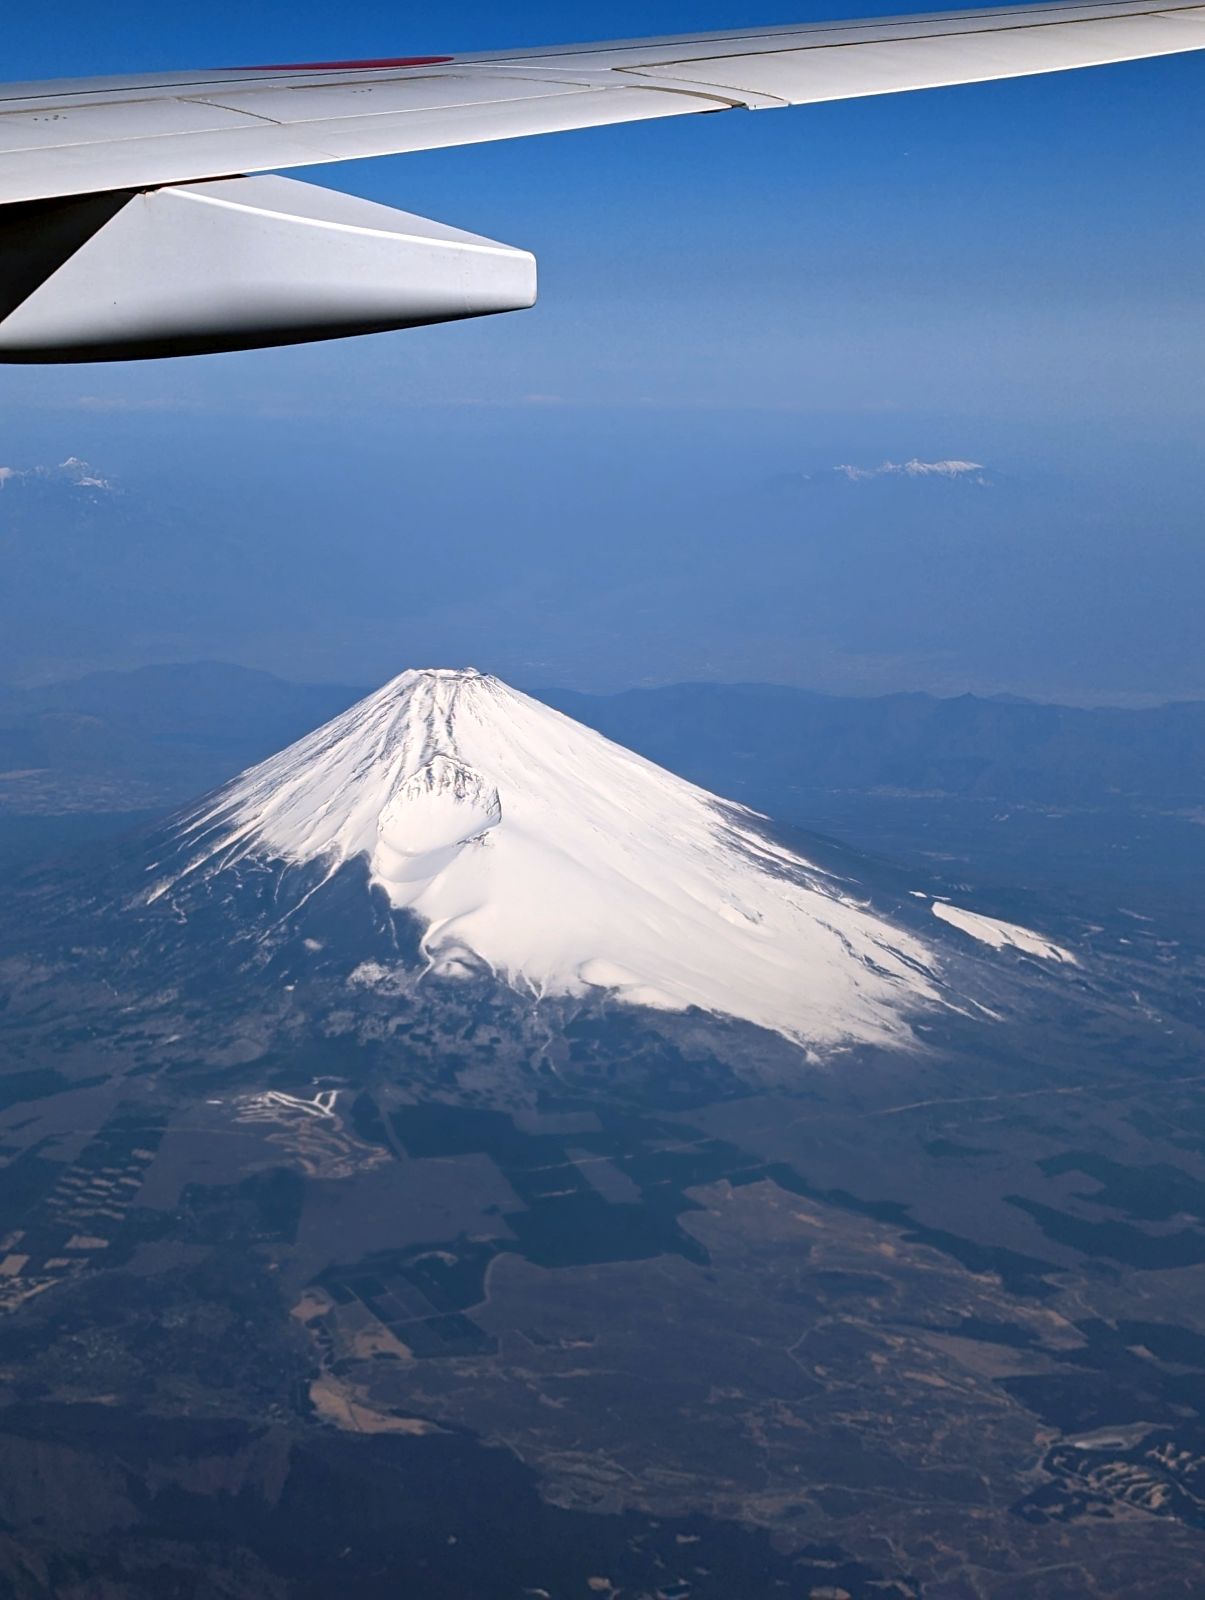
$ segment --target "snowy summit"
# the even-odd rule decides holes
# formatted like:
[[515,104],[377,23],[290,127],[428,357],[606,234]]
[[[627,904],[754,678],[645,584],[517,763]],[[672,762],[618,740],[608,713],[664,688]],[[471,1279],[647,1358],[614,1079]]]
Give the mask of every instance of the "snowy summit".
[[886,461],[876,467],[868,468],[847,464],[833,468],[833,475],[854,482],[889,478],[900,478],[908,480],[939,480],[969,482],[981,486],[988,486],[990,482],[989,470],[982,463],[956,459],[927,462],[914,458],[904,462]]
[[423,948],[432,969],[452,974],[489,968],[499,979],[538,996],[605,992],[625,1003],[674,1010],[693,1008],[746,1020],[809,1046],[909,1042],[909,1014],[938,999],[932,953],[923,942],[872,914],[847,885],[769,839],[758,816],[687,783],[494,678],[471,671],[409,671],[315,733],[237,779],[182,826],[191,875],[219,872],[246,860],[325,864],[332,874],[354,858],[366,859],[373,883],[424,924]]

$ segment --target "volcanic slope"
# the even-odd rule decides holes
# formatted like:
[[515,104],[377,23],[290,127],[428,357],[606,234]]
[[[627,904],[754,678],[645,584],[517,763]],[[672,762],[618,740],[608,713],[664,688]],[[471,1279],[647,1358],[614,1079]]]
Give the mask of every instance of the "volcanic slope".
[[230,783],[180,822],[175,839],[183,849],[147,896],[152,901],[247,862],[322,863],[331,874],[360,857],[395,909],[412,913],[423,927],[422,952],[431,969],[444,974],[490,972],[536,997],[606,993],[627,1004],[679,1011],[691,1008],[744,1020],[814,1049],[911,1042],[911,1017],[941,1001],[942,982],[933,948],[870,910],[856,887],[776,843],[759,815],[695,787],[522,693],[472,669],[405,672],[331,723]]

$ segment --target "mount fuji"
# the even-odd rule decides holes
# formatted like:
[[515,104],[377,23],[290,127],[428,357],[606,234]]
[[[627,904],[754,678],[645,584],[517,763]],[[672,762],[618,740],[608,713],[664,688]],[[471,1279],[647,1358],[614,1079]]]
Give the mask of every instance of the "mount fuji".
[[[474,670],[408,671],[316,732],[236,779],[171,826],[138,900],[185,924],[239,877],[290,874],[304,885],[301,904],[350,875],[392,919],[416,927],[419,974],[446,979],[485,977],[533,998],[595,999],[664,1012],[699,1012],[752,1024],[816,1053],[860,1045],[908,1047],[919,1015],[958,1006],[950,972],[969,951],[942,949],[950,935],[904,894],[880,912],[863,886],[782,844],[763,817],[690,784],[497,680]],[[397,982],[387,963],[362,960],[353,976],[360,988]]]

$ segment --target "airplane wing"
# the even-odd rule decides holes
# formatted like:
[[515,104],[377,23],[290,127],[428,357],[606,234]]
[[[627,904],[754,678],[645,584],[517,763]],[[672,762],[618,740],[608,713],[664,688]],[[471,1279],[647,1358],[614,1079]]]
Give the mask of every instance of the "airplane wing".
[[[1205,4],[1093,3],[1034,5],[488,54],[246,67],[190,73],[0,87],[0,359],[75,359],[241,347],[453,319],[532,303],[535,265],[526,253],[293,181],[248,176],[306,166],[705,111],[756,110],[1088,67],[1205,48]],[[424,264],[429,283],[405,303],[390,304],[386,279]],[[94,330],[89,279],[127,307]],[[326,280],[358,272],[365,296]],[[211,313],[198,324],[194,300],[207,286]],[[139,294],[154,307],[142,319],[133,302]],[[156,271],[176,287],[152,292]],[[208,284],[191,284],[202,259]],[[260,316],[276,290],[276,311]]]
[[475,56],[305,65],[0,88],[0,203],[155,186],[737,107],[762,109],[1057,71],[1205,48],[1205,4],[1100,3],[998,9]]

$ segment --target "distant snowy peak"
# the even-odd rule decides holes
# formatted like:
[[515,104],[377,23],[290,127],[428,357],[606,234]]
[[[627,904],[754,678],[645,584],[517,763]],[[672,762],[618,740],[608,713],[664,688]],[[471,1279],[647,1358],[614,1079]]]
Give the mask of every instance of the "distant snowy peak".
[[74,456],[55,466],[38,466],[22,469],[6,466],[0,467],[0,492],[11,486],[24,485],[35,487],[60,487],[69,489],[88,490],[109,494],[120,492],[112,481],[99,475],[89,464]]
[[109,492],[115,492],[116,487],[112,481],[98,475],[89,464],[75,457],[70,457],[53,470],[64,479],[79,488],[89,488]]
[[409,671],[309,737],[236,780],[180,826],[179,846],[149,897],[188,904],[188,896],[242,862],[322,863],[330,875],[355,858],[366,860],[373,884],[424,926],[423,949],[431,969],[452,975],[485,971],[533,996],[601,994],[622,1002],[680,1011],[692,1008],[745,1020],[815,1049],[911,1042],[910,1018],[943,998],[937,963],[928,943],[872,912],[855,889],[774,842],[757,816],[703,791],[489,676],[470,671]]
[[957,483],[980,487],[990,487],[997,481],[995,473],[982,463],[957,459],[926,461],[914,458],[905,462],[885,461],[878,466],[868,467],[845,464],[809,476],[807,481],[858,483],[892,480]]

